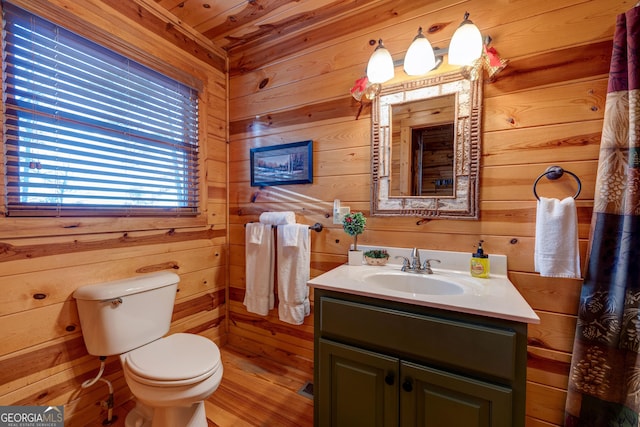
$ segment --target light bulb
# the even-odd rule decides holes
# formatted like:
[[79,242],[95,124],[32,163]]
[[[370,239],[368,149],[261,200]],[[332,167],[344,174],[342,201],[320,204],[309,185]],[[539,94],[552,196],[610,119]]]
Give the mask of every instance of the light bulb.
[[390,53],[384,46],[380,38],[378,45],[369,60],[367,67],[367,76],[370,82],[374,84],[379,83],[383,83],[393,78],[394,76],[394,67],[393,60]]
[[453,36],[449,47],[448,60],[449,64],[454,65],[468,66],[473,64],[474,61],[481,57],[483,44],[482,36],[479,30],[472,21],[468,20],[469,13],[466,12],[462,23],[455,32]]
[[407,74],[413,76],[426,74],[426,73],[434,68],[436,63],[433,49],[427,38],[423,35],[421,26],[417,34],[406,53],[404,61],[404,69]]

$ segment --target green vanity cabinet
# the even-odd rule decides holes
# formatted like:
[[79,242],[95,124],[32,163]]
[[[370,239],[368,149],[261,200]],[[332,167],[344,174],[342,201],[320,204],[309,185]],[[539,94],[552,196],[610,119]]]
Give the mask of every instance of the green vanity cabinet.
[[401,389],[400,426],[485,427],[512,426],[512,393],[510,388],[493,384],[408,362],[402,362],[400,371],[402,380]]
[[[329,403],[323,410],[320,423],[316,422],[314,425],[353,426],[398,426],[398,388],[397,384],[399,359],[322,339],[319,346],[319,356],[320,372],[326,372],[330,378],[319,391],[314,389],[314,394],[319,401]],[[317,393],[323,393],[321,398]]]
[[315,426],[351,427],[368,426],[491,427],[524,427],[526,360],[526,324],[517,322],[455,312],[325,290],[315,288]]

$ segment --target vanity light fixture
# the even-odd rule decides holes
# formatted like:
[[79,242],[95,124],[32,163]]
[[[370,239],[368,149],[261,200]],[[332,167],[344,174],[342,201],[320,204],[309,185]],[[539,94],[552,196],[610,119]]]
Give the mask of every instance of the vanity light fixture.
[[481,57],[483,48],[483,38],[478,28],[473,22],[469,20],[469,13],[466,11],[463,21],[455,32],[451,40],[449,48],[448,62],[452,65],[471,66],[475,61]]
[[394,75],[394,63],[390,53],[383,45],[382,39],[379,39],[377,46],[369,60],[367,67],[367,75],[369,82],[374,84],[389,81]]
[[404,69],[407,74],[413,76],[422,75],[436,67],[436,60],[433,48],[429,41],[422,33],[422,27],[419,27],[418,32],[406,53],[404,61]]
[[367,76],[370,83],[379,84],[386,82],[394,77],[394,67],[404,64],[404,69],[407,74],[413,76],[423,75],[440,65],[443,55],[448,54],[448,64],[470,67],[475,65],[476,61],[482,57],[484,47],[482,35],[477,27],[469,18],[469,13],[465,12],[463,21],[453,35],[448,49],[433,49],[428,39],[424,36],[420,27],[416,36],[409,47],[403,61],[394,62],[389,51],[385,48],[380,39],[367,65]]

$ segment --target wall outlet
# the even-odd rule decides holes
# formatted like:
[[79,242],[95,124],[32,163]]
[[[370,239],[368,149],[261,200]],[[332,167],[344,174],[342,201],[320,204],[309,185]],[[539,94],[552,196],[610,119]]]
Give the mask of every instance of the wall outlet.
[[333,223],[336,224],[342,224],[343,219],[346,214],[350,213],[350,208],[348,207],[342,207],[339,199],[335,199],[334,201],[333,212]]
[[333,222],[334,224],[338,224],[341,222],[338,220],[340,213],[340,203],[341,203],[339,199],[335,199],[334,201],[333,210]]
[[339,207],[337,211],[334,211],[333,219],[333,223],[336,224],[342,224],[342,222],[344,218],[344,216],[350,213],[350,207],[341,207],[343,206]]

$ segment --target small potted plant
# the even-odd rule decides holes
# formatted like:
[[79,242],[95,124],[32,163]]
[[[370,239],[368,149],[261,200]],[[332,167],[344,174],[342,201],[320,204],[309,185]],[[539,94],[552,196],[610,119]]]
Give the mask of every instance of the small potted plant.
[[372,249],[364,252],[364,256],[365,260],[368,265],[376,265],[380,266],[384,265],[388,262],[389,256],[388,252],[384,249]]
[[349,265],[362,265],[362,251],[359,251],[357,247],[357,237],[364,232],[366,223],[366,217],[360,212],[346,214],[343,219],[343,228],[346,233],[354,237],[354,242],[353,249],[349,251]]

